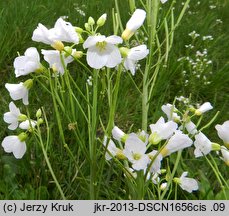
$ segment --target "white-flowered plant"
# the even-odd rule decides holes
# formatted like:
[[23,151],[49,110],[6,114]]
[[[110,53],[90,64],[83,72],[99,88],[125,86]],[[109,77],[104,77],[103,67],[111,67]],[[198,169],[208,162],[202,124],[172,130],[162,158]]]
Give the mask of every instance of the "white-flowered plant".
[[26,145],[25,141],[27,137],[28,136],[24,133],[22,133],[17,136],[13,135],[5,137],[2,142],[2,147],[3,147],[5,152],[9,153],[13,153],[14,157],[18,159],[21,159],[25,153],[26,151]]
[[37,121],[33,120],[28,120],[28,119],[24,121],[19,124],[19,128],[24,129],[22,130],[27,130],[31,128],[33,128],[37,125]]
[[144,170],[147,166],[150,161],[149,157],[145,154],[146,152],[146,144],[135,134],[130,134],[126,140],[124,150],[123,148],[123,153],[128,159],[132,164],[133,169],[138,170]]
[[119,64],[121,63],[121,55],[119,49],[114,45],[122,43],[122,38],[114,35],[107,37],[103,35],[99,35],[97,36],[89,36],[85,42],[84,41],[83,47],[84,49],[88,49],[87,52],[87,62],[89,66],[96,69],[100,69],[105,66],[110,68],[114,68],[115,67]]
[[[65,67],[67,67],[67,64],[72,62],[73,61],[73,57],[71,56],[65,57],[64,54],[56,50],[41,50],[41,51],[44,56],[45,61],[46,61],[49,63],[49,67],[52,68],[53,71],[59,73],[63,75],[65,70]],[[64,62],[64,66],[62,62],[62,60]]]
[[14,130],[18,127],[19,123],[19,121],[22,121],[27,119],[27,117],[20,112],[19,108],[17,108],[15,104],[13,103],[15,102],[10,102],[9,105],[9,112],[4,113],[4,121],[9,124],[8,129],[13,130]]
[[220,138],[221,139],[222,139],[225,145],[225,146],[229,147],[229,121],[225,121],[222,125],[217,124],[215,127],[217,131],[218,135]]
[[140,9],[136,9],[135,12],[134,12],[129,20],[126,25],[126,28],[122,34],[122,38],[125,40],[129,40],[137,30],[138,29],[142,26],[144,21],[146,17],[146,12],[144,10]]
[[[166,19],[153,13],[153,22],[144,9],[136,9],[132,7],[133,14],[126,24],[126,29],[122,29],[121,17],[114,13],[114,32],[106,36],[98,30],[106,24],[107,14],[103,14],[96,20],[91,16],[82,28],[65,21],[62,17],[58,18],[53,27],[49,29],[40,23],[33,32],[32,40],[46,44],[44,49],[39,50],[34,47],[28,48],[23,55],[15,58],[14,65],[16,77],[28,75],[32,78],[18,84],[5,83],[5,86],[13,101],[22,99],[23,104],[26,105],[26,115],[22,114],[14,102],[10,102],[9,111],[4,114],[3,119],[8,124],[8,129],[15,130],[17,135],[10,135],[5,137],[2,142],[2,146],[5,152],[12,153],[16,159],[22,158],[26,152],[27,147],[25,142],[32,134],[40,145],[49,169],[63,199],[66,198],[51,166],[48,155],[49,144],[53,140],[50,131],[56,126],[59,132],[60,142],[69,154],[77,163],[77,173],[73,178],[82,179],[86,182],[90,182],[90,193],[95,193],[95,188],[103,185],[100,181],[105,178],[96,179],[97,175],[105,173],[102,169],[112,163],[112,167],[109,171],[109,176],[118,167],[118,175],[125,176],[126,182],[119,181],[128,186],[130,192],[135,191],[143,193],[139,196],[142,200],[147,192],[162,199],[174,183],[178,184],[182,189],[190,193],[199,189],[197,180],[186,177],[188,173],[184,171],[180,178],[175,177],[179,169],[183,169],[186,161],[182,158],[185,154],[191,161],[203,156],[209,163],[208,156],[216,151],[218,156],[229,166],[229,151],[225,146],[229,146],[229,121],[215,125],[219,138],[223,140],[224,146],[210,141],[203,131],[213,123],[217,115],[207,125],[202,125],[203,114],[214,108],[210,102],[204,102],[201,106],[191,103],[191,99],[183,96],[175,97],[173,102],[162,105],[160,111],[149,117],[149,112],[154,88],[158,74],[162,67],[166,68],[172,40],[175,27],[179,24],[181,16],[175,25],[175,16],[171,22],[174,26],[169,29]],[[115,126],[117,105],[119,101],[118,93],[121,88],[121,80],[126,74],[130,76],[132,82],[142,99],[142,127],[135,132],[125,133],[119,127]],[[41,93],[40,89],[31,89],[33,83],[48,93],[53,104],[49,105],[51,111],[46,115],[43,107],[36,112],[36,119],[30,118],[33,114],[29,112],[29,95],[30,89],[35,91],[36,97],[41,97],[38,102],[44,102]],[[165,33],[167,37],[165,46],[159,36],[160,26],[157,17],[166,29]],[[90,176],[78,164],[82,158],[90,163]],[[152,8],[159,13],[159,8],[168,0],[155,1],[158,8]],[[108,118],[100,114],[104,104],[109,112]],[[130,131],[139,125],[133,124],[130,128],[126,126],[120,126],[125,131]],[[57,121],[49,125],[48,120],[51,114],[55,116]],[[83,80],[83,89],[76,79],[81,76]],[[76,146],[79,151],[76,157],[71,150]],[[194,32],[189,35],[195,40],[199,36]],[[146,24],[142,31],[136,32],[143,25],[146,19]],[[102,167],[97,166],[98,160],[103,160]],[[204,53],[198,51],[195,55],[203,57]],[[64,135],[67,130],[71,137],[71,139]],[[142,77],[136,81],[135,74]],[[158,114],[160,118],[154,123],[152,119],[158,118]],[[45,122],[45,126],[41,130],[40,125]],[[127,196],[127,190],[120,190]],[[86,121],[81,125],[81,117]],[[141,34],[145,34],[146,38],[142,39]],[[130,39],[136,33],[135,40]],[[154,59],[154,55],[159,52],[158,56]],[[147,40],[147,45],[141,42]],[[145,58],[146,61],[137,62]],[[44,130],[47,134],[43,138]],[[96,198],[95,194],[90,198]],[[102,133],[104,138],[100,139]],[[129,195],[130,198],[137,197]],[[19,106],[23,112],[23,107]],[[84,137],[86,133],[89,137]],[[78,172],[81,176],[77,177]],[[69,145],[74,143],[78,145]],[[184,8],[188,7],[187,3]]]
[[173,153],[183,149],[186,148],[190,147],[193,143],[192,139],[190,139],[188,135],[184,134],[180,131],[176,131],[174,135],[169,139],[167,144],[162,149],[160,153],[161,153],[163,157],[167,156]]
[[198,190],[199,186],[198,187],[198,183],[195,179],[186,177],[188,174],[188,172],[183,172],[180,178],[174,178],[174,182],[175,182],[184,190],[190,193],[192,193],[194,191]]
[[126,135],[121,129],[116,126],[112,129],[112,135],[115,140],[120,141],[125,139]]
[[165,122],[164,118],[163,117],[159,117],[161,118],[154,124],[152,124],[148,127],[150,127],[151,131],[152,134],[150,135],[149,140],[152,144],[157,144],[162,140],[170,138],[177,129],[178,126],[177,123],[176,123],[172,121]]
[[133,74],[131,75],[135,75],[136,69],[136,65],[138,61],[143,59],[148,55],[149,51],[146,46],[147,45],[141,45],[130,49],[124,48],[120,48],[121,51],[124,58],[124,65],[125,69],[130,71]]
[[225,162],[228,167],[229,165],[229,151],[226,147],[222,146],[221,149],[222,156],[222,160]]
[[213,150],[220,150],[220,145],[216,144],[217,143],[213,143],[201,132],[200,132],[196,135],[195,136],[195,140],[194,144],[195,148],[194,155],[195,153],[195,157],[200,157],[208,154]]
[[16,58],[15,59],[13,65],[14,63],[15,73],[16,77],[23,76],[29,74],[29,73],[38,71],[42,70],[42,67],[40,63],[40,56],[36,48],[34,47],[30,47],[25,51],[24,56],[20,56]]
[[20,82],[19,84],[12,84],[6,83],[5,86],[8,91],[9,91],[10,95],[13,100],[18,100],[22,99],[22,101],[24,105],[28,105],[29,104],[28,97],[28,92],[31,87],[32,87],[33,81],[30,79],[24,82]]
[[169,104],[163,105],[162,106],[162,110],[167,116],[168,120],[180,121],[180,117],[177,113],[177,110],[175,106],[171,104],[167,103]]
[[205,102],[205,103],[201,105],[197,110],[196,108],[195,114],[197,115],[201,115],[206,112],[214,108],[212,106],[210,103],[211,102]]

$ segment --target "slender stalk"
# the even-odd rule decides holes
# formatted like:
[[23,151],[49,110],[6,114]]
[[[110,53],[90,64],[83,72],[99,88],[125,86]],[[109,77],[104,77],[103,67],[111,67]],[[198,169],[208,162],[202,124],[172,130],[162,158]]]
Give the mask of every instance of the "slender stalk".
[[47,152],[44,145],[41,135],[40,127],[38,125],[37,129],[38,133],[37,135],[38,135],[39,142],[41,146],[44,157],[47,165],[54,181],[60,193],[63,200],[66,200],[66,198],[60,185],[53,170],[47,154]]
[[[111,131],[114,126],[115,110],[116,112],[117,101],[119,89],[120,84],[121,74],[122,74],[121,67],[119,67],[118,70],[116,79],[116,83],[115,83],[113,91],[109,93],[112,93],[112,95],[108,95],[111,97],[110,104],[110,108],[109,119],[107,128],[106,133],[107,131],[108,136],[110,136]],[[109,78],[108,82],[112,81]],[[109,83],[108,85],[110,86]]]
[[98,87],[98,78],[99,72],[98,70],[94,70],[93,77],[93,92],[92,105],[92,109],[89,114],[91,122],[89,125],[90,129],[89,130],[89,142],[90,162],[90,199],[94,200],[95,198],[96,200],[96,189],[95,191],[96,183],[96,178],[97,166],[96,168],[97,158],[96,152],[97,146],[96,134],[97,126],[97,107]]
[[156,30],[157,20],[158,11],[159,5],[159,1],[157,0],[147,0],[146,6],[147,10],[147,21],[149,37],[149,49],[150,51],[148,56],[147,59],[145,70],[143,76],[143,81],[142,100],[142,129],[146,131],[147,131],[148,118],[149,104],[149,75],[151,68],[153,53],[153,52],[155,45]]
[[161,199],[163,199],[168,189],[172,183],[173,179],[175,175],[175,173],[176,171],[181,158],[182,150],[181,150],[179,151],[178,151],[176,160],[174,166],[173,170],[170,177],[169,176],[169,181],[167,182],[167,186],[165,190],[163,192],[161,196]]
[[227,199],[227,195],[225,191],[225,188],[221,180],[218,172],[217,171],[217,170],[211,162],[207,157],[206,155],[205,158],[209,164],[215,174],[216,177],[220,185],[224,195],[225,199]]

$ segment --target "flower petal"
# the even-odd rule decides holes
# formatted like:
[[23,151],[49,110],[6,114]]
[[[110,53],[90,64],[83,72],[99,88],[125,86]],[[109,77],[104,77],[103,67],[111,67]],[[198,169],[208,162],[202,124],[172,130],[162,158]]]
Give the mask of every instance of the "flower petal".
[[123,39],[121,37],[114,35],[108,37],[104,40],[108,43],[111,44],[118,44],[123,42]]
[[109,45],[108,43],[107,47],[107,51],[110,50],[111,50],[111,51],[108,56],[107,59],[106,66],[110,68],[116,67],[117,65],[121,63],[122,60],[120,52],[118,48],[113,45]]
[[92,47],[90,47],[87,52],[87,63],[88,63],[90,67],[97,69],[99,69],[105,66],[107,61],[108,57],[107,53],[103,52],[99,52],[97,48],[94,46]]
[[101,36],[89,36],[84,43],[83,46],[84,49],[94,46],[95,46],[97,42],[101,42],[105,40],[107,38],[103,35],[99,35]]

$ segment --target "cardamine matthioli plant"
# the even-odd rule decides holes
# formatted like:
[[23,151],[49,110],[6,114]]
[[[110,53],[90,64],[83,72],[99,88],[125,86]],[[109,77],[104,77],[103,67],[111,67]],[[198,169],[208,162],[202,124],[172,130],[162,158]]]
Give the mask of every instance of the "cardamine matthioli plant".
[[[212,123],[218,114],[206,125],[201,126],[203,115],[214,107],[208,102],[207,102],[198,107],[191,105],[188,98],[180,97],[175,100],[174,104],[168,104],[162,106],[163,111],[167,117],[167,121],[162,117],[154,124],[149,124],[150,133],[143,131],[127,134],[116,126],[112,129],[112,138],[108,142],[105,138],[104,143],[107,152],[106,157],[107,160],[115,159],[123,163],[125,176],[129,181],[129,187],[134,188],[133,184],[137,183],[136,191],[132,189],[133,193],[131,198],[136,199],[143,199],[150,188],[145,185],[151,185],[151,187],[159,188],[155,197],[163,200],[171,190],[172,184],[179,185],[184,190],[190,193],[194,191],[198,190],[198,182],[194,179],[185,177],[187,172],[183,173],[180,178],[175,177],[177,167],[182,159],[182,151],[186,151],[189,147],[192,152],[189,156],[190,158],[194,157],[196,158],[205,157],[207,161],[213,169],[223,189],[225,198],[227,199],[226,193],[224,187],[228,188],[226,181],[216,170],[215,164],[210,161],[206,156],[214,152],[222,152],[217,156],[221,159],[228,165],[228,155],[229,151],[226,147],[227,143],[226,139],[228,120],[222,125],[216,125],[216,129],[219,136],[223,141],[221,145],[217,143],[210,141],[202,131]],[[163,163],[170,155],[177,153],[176,161],[171,171],[170,162]],[[177,109],[174,105],[178,102],[182,104],[182,109]],[[175,198],[178,198],[176,193]]]
[[[136,199],[169,199],[175,184],[175,198],[177,198],[177,185],[189,193],[198,190],[198,182],[185,170],[181,173],[176,170],[182,157],[182,152],[191,149],[190,157],[205,157],[212,168],[226,196],[224,186],[228,186],[222,175],[218,173],[217,167],[208,159],[208,155],[215,151],[221,152],[220,157],[228,166],[228,137],[226,131],[228,127],[227,121],[221,125],[216,125],[217,131],[225,146],[216,143],[212,143],[202,131],[207,127],[211,125],[215,118],[206,125],[200,127],[203,114],[213,108],[209,102],[198,107],[192,106],[189,102],[181,109],[175,108],[175,100],[174,104],[167,104],[161,107],[167,118],[161,117],[154,124],[148,121],[148,113],[153,92],[158,75],[167,62],[173,45],[174,34],[182,19],[190,1],[185,2],[179,14],[175,17],[173,8],[175,1],[150,0],[140,1],[138,9],[134,0],[129,0],[131,15],[124,26],[119,8],[118,0],[116,0],[112,15],[113,21],[113,32],[108,35],[104,35],[103,28],[106,24],[108,14],[103,14],[96,20],[90,16],[84,26],[77,26],[60,17],[51,29],[40,23],[32,33],[32,40],[45,47],[39,51],[36,47],[29,47],[23,54],[16,57],[13,64],[15,77],[26,80],[22,82],[4,84],[12,100],[9,104],[9,112],[4,113],[4,121],[8,124],[8,129],[14,131],[13,135],[6,136],[1,143],[5,152],[13,154],[17,159],[21,159],[27,152],[29,139],[33,139],[43,154],[49,171],[62,199],[72,198],[67,192],[74,182],[78,185],[76,190],[83,190],[84,198],[95,199],[100,199],[105,197],[103,188],[109,188],[107,181],[107,169],[111,170],[110,163],[112,159],[120,170],[126,187],[122,189],[123,198]],[[128,76],[142,101],[141,113],[142,117],[142,129],[136,133],[125,133],[115,125],[115,117],[121,86],[122,76]],[[71,160],[73,169],[72,177],[66,185],[64,180],[57,177],[58,173],[54,170],[49,155],[52,149],[58,149],[60,157],[68,156]],[[35,92],[42,105],[37,108],[35,116],[30,110],[31,92]],[[165,16],[158,17],[165,4],[171,4]],[[139,86],[135,80],[136,73],[141,76],[142,82]],[[44,101],[40,91],[48,95],[49,101]],[[174,165],[170,160],[171,155],[177,155]],[[145,41],[139,32],[147,38]],[[53,139],[55,130],[57,138]],[[159,32],[164,36],[161,40]]]

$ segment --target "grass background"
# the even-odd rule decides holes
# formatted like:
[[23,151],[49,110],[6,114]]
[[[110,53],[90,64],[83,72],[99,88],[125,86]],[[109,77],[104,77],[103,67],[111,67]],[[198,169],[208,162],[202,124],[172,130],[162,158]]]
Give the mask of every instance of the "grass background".
[[[150,105],[149,122],[154,122],[162,113],[160,109],[161,105],[173,101],[174,97],[182,95],[188,97],[191,92],[193,101],[199,102],[210,101],[215,109],[207,115],[206,121],[212,117],[219,109],[220,113],[215,123],[221,123],[229,119],[229,42],[229,30],[228,26],[229,20],[229,2],[225,0],[199,1],[193,0],[175,35],[174,47],[170,55],[168,65],[159,75],[155,92]],[[6,82],[12,83],[17,82],[14,76],[12,63],[18,52],[22,53],[30,46],[40,47],[44,46],[31,40],[32,33],[39,22],[51,28],[59,16],[68,16],[70,22],[78,26],[83,26],[89,16],[97,18],[104,13],[108,14],[107,23],[103,31],[108,34],[112,31],[111,12],[115,1],[105,0],[64,0],[64,6],[62,0],[51,1],[41,0],[0,0],[0,74],[1,78],[0,87],[0,141],[9,134],[7,127],[3,120],[3,114],[8,110],[9,96],[4,87]],[[48,171],[42,154],[35,142],[32,138],[28,144],[28,151],[22,160],[15,160],[12,155],[5,154],[0,147],[0,199],[60,199],[59,194]],[[201,35],[212,35],[214,39],[208,45],[208,56],[213,62],[211,70],[213,74],[209,77],[210,85],[202,85],[202,80],[198,79],[190,86],[185,86],[182,72],[186,66],[181,67],[177,59],[187,54],[185,47],[191,41],[188,34],[194,30]],[[55,124],[53,120],[51,140],[53,144],[50,148],[50,161],[56,161],[53,164],[54,170],[63,187],[68,199],[87,199],[87,179],[75,178],[76,170],[73,160],[68,157],[66,152],[56,146],[58,142],[57,130],[55,130]],[[138,94],[134,89],[128,75],[124,73],[121,85],[120,98],[117,111],[115,123],[127,132],[130,126],[135,130],[141,128],[141,100]],[[211,199],[220,198],[220,189],[211,170],[204,162],[190,160],[184,162],[188,164],[187,170],[202,178],[202,186],[199,193],[186,197],[190,199]],[[116,164],[107,166],[107,170],[103,178],[99,198],[110,199],[128,198],[120,188],[123,183],[117,176],[121,174],[115,170]],[[37,99],[30,101],[31,107],[36,109],[38,104],[43,106],[43,101],[51,102],[51,99],[44,95],[43,89],[39,89],[31,94]],[[71,68],[75,72],[75,80],[86,82],[87,76],[79,66]],[[124,24],[129,16],[127,11],[128,1],[120,1],[120,9]],[[77,159],[85,169],[85,176],[89,176],[86,161],[81,158],[77,152]],[[194,47],[198,50],[203,50],[206,45],[202,40],[197,40]],[[215,130],[212,128],[207,131],[211,140],[218,141]],[[69,134],[68,144],[72,144],[72,149],[74,152],[74,144],[71,138],[71,133],[67,129],[68,121],[62,123]],[[46,105],[46,109],[50,115],[50,123],[52,120],[52,107]],[[134,79],[141,85],[141,77],[138,73]],[[100,106],[101,113],[106,113],[106,106]],[[182,1],[177,1],[175,10],[180,8]],[[228,172],[228,167],[222,167],[222,173]],[[217,24],[216,19],[222,19],[222,24]],[[81,15],[79,9],[85,11],[85,16]],[[82,120],[79,115],[77,120],[83,124]],[[168,8],[169,0],[163,7]],[[198,168],[192,171],[193,164]],[[104,96],[101,89],[101,101]],[[101,132],[101,128],[98,128],[98,136]],[[42,100],[36,97],[42,95]],[[81,129],[80,134],[86,133]],[[217,6],[211,10],[210,6]],[[105,114],[101,119],[106,119]],[[183,198],[188,194],[182,194]],[[77,180],[83,183],[78,184]],[[215,184],[215,188],[210,187]]]

